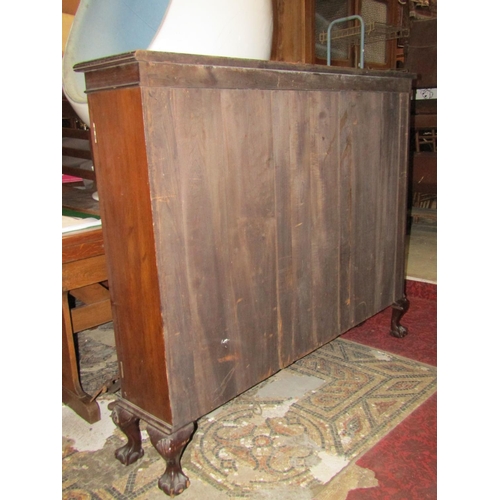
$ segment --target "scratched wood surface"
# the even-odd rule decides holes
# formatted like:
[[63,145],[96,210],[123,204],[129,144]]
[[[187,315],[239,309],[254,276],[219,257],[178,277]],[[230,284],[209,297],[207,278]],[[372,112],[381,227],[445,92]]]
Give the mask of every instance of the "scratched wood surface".
[[399,130],[387,135],[390,121],[399,104],[398,95],[354,92],[284,92],[263,90],[163,89],[144,89],[145,125],[148,135],[151,193],[162,312],[166,333],[166,350],[169,381],[174,421],[191,421],[208,412],[393,303],[397,299],[395,257],[402,247],[397,240],[399,165],[394,144],[400,144]]
[[118,352],[122,375],[122,396],[176,428],[197,419],[400,299],[404,293],[404,238],[407,172],[408,109],[411,84],[409,76],[325,69],[313,66],[244,61],[240,69],[238,61],[198,56],[157,54],[142,51],[82,65],[87,72],[93,141]]

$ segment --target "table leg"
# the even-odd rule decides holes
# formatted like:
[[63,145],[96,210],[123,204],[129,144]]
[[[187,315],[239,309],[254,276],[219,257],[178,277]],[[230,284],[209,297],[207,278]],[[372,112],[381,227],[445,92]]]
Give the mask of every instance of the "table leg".
[[77,357],[75,347],[75,339],[72,324],[68,296],[68,292],[62,292],[62,401],[71,408],[81,417],[89,423],[94,423],[100,420],[100,411],[98,403],[95,400],[91,402],[91,396],[84,391],[81,385],[79,374]]

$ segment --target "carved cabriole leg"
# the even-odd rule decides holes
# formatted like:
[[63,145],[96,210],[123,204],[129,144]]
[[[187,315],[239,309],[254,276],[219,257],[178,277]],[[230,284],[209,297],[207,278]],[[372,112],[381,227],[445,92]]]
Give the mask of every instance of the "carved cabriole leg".
[[185,448],[194,433],[194,422],[183,427],[172,433],[168,433],[156,426],[151,424],[147,425],[147,431],[153,445],[166,462],[166,469],[163,475],[158,482],[158,487],[165,493],[170,496],[174,496],[183,492],[189,485],[189,478],[183,473],[180,462],[180,459]]
[[135,462],[144,455],[144,451],[142,447],[142,442],[140,428],[139,426],[140,418],[135,415],[121,406],[118,400],[107,406],[112,412],[112,420],[122,431],[127,436],[128,440],[127,444],[115,451],[115,456],[123,465],[129,465]]
[[139,424],[142,419],[147,425],[147,431],[153,445],[166,462],[166,470],[159,480],[158,485],[163,492],[170,496],[174,496],[183,492],[189,485],[189,480],[182,470],[180,462],[183,451],[191,439],[195,429],[195,423],[190,423],[173,432],[171,426],[126,400],[118,399],[107,406],[112,412],[112,418],[115,424],[127,435],[128,441],[126,445],[116,450],[115,455],[118,460],[126,465],[132,464],[144,455]]
[[405,337],[408,333],[407,328],[401,325],[400,321],[402,317],[408,310],[409,306],[409,302],[407,298],[403,297],[392,305],[393,311],[392,310],[391,329],[390,334],[395,337],[400,338]]

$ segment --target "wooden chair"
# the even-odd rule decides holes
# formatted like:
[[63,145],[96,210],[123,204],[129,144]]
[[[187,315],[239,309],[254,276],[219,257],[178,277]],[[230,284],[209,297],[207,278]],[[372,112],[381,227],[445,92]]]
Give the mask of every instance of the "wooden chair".
[[437,115],[436,102],[417,101],[414,106],[415,112],[411,118],[411,126],[414,136],[414,147],[410,157],[412,177],[411,178],[411,194],[413,202],[413,207],[431,209],[437,202]]
[[[107,272],[104,252],[102,228],[70,232],[62,236],[62,401],[90,424],[100,420],[100,411],[97,401],[81,386],[76,333],[112,321],[110,298],[107,283]],[[89,181],[95,181],[89,130],[81,127],[77,115],[63,98],[62,157],[62,172]],[[62,207],[99,216],[99,203],[92,198],[92,190],[69,184],[62,184]],[[73,307],[72,302],[77,302]]]
[[62,117],[63,121],[62,132],[62,173],[90,181],[96,182],[95,173],[93,167],[92,151],[90,145],[90,131],[81,122],[79,118],[63,94]]
[[[76,336],[77,332],[111,321],[112,317],[109,293],[107,286],[107,275],[103,243],[102,231],[100,228],[65,234],[62,239],[62,401],[74,410],[77,414],[90,423],[94,423],[100,419],[100,411],[97,403],[90,394],[86,393],[81,384],[78,358],[76,344]],[[79,300],[78,307],[70,308],[70,295]]]

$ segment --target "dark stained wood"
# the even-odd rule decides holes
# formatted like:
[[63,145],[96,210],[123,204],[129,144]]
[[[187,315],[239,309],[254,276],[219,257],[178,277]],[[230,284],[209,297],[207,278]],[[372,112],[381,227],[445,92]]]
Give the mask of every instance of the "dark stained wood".
[[[309,230],[307,223],[305,228],[301,227],[303,211],[307,211],[309,207],[308,199],[309,195],[308,189],[307,166],[303,161],[305,150],[308,146],[306,135],[299,137],[301,128],[305,133],[303,115],[305,110],[295,92],[291,94],[285,93],[273,93],[273,113],[272,130],[277,134],[273,138],[276,200],[277,248],[278,311],[279,315],[278,332],[278,351],[280,358],[280,368],[288,365],[292,359],[291,351],[303,350],[300,335],[301,325],[307,323],[297,315],[307,306],[308,297],[304,289],[305,283],[300,283],[302,278],[309,279],[301,273],[301,262],[296,260],[294,247],[301,244],[300,234]],[[294,182],[293,175],[298,176]],[[304,202],[302,211],[300,204]]]
[[[168,331],[178,332],[167,339],[167,361],[171,397],[184,403],[173,408],[173,422],[195,420],[196,415],[237,395],[243,387],[249,387],[279,368],[274,342],[276,338],[276,305],[271,306],[269,300],[276,302],[275,262],[274,175],[269,165],[272,157],[271,137],[266,129],[258,126],[264,116],[272,117],[268,96],[261,91],[253,91],[252,102],[242,92],[205,90],[148,89],[143,98],[146,111],[146,126],[150,133],[151,194],[154,220],[163,220],[164,224],[155,224],[158,271],[161,276],[162,315]],[[250,359],[249,355],[258,345],[261,354],[258,359]],[[259,331],[258,338],[248,336],[248,330]],[[167,103],[165,108],[156,106],[157,101]],[[201,379],[207,382],[203,387],[196,383]],[[173,376],[180,371],[185,375],[181,378]],[[245,370],[237,369],[244,362]]]
[[[406,214],[408,115],[411,81],[408,75],[373,73],[302,65],[303,71],[293,65],[140,51],[81,65],[87,80],[95,159],[119,361],[121,367],[123,404],[132,403],[135,417],[164,421],[166,435],[173,433],[388,306],[404,298],[404,249]],[[122,65],[138,68],[127,83],[123,78]]]
[[419,114],[411,116],[411,129],[418,129],[437,128],[437,114]]
[[[382,125],[380,132],[380,155],[378,159],[379,164],[376,168],[377,192],[374,204],[377,241],[375,249],[375,266],[377,270],[377,285],[374,291],[376,309],[383,306],[382,297],[390,297],[395,282],[394,300],[402,295],[403,291],[399,285],[399,281],[404,282],[404,261],[399,260],[400,239],[404,237],[405,207],[399,205],[405,203],[406,183],[406,169],[400,169],[397,165],[406,165],[406,158],[404,151],[408,148],[407,121],[407,115],[401,115],[402,108],[407,107],[409,99],[406,95],[406,102],[397,94],[385,94],[382,101],[383,107],[381,111]],[[398,122],[398,126],[394,127],[394,120]]]
[[430,88],[437,87],[437,18],[425,20],[411,20],[409,25],[410,35],[405,48],[405,52],[404,67],[409,71],[418,75],[414,82],[414,88]]
[[63,147],[62,150],[62,154],[66,156],[74,157],[91,160],[92,156],[90,150],[80,149],[68,147]]
[[[88,141],[90,137],[90,131],[88,130],[74,128],[66,127],[62,127],[62,137],[76,138],[79,139],[86,140]],[[69,104],[67,101],[65,102]]]
[[[107,87],[107,83],[111,77],[114,81],[114,87],[116,88],[124,86],[130,86],[139,83],[140,79],[139,68],[135,63],[128,64],[125,60],[124,63],[119,65],[115,65],[109,68],[103,67],[101,71],[89,73],[88,77],[87,90],[93,89],[95,90]],[[80,65],[76,65],[75,69]]]
[[433,115],[437,116],[437,99],[416,99],[411,101],[411,107],[412,115]]
[[339,280],[339,269],[338,265],[340,257],[339,233],[340,221],[339,199],[340,191],[340,171],[338,161],[338,154],[340,137],[338,127],[339,96],[334,93],[318,93],[309,93],[309,135],[311,154],[307,160],[310,167],[310,212],[313,223],[307,237],[311,238],[312,303],[320,306],[312,308],[312,323],[310,327],[315,343],[321,345],[340,332],[339,317],[338,312],[340,307]]
[[[420,99],[412,101],[410,122],[411,132],[413,138],[412,145],[413,146],[410,158],[410,167],[411,178],[410,195],[413,201],[413,208],[417,208],[423,197],[437,196],[437,99]],[[431,216],[432,220],[436,218],[436,213]],[[419,217],[414,215],[413,219],[414,221]],[[422,151],[420,149],[430,149]],[[426,140],[422,141],[425,136]]]
[[402,325],[401,325],[400,321],[402,317],[408,310],[410,305],[408,300],[405,296],[397,301],[392,305],[393,310],[391,320],[391,329],[390,334],[395,337],[400,338],[405,337],[408,333],[408,329]]
[[162,86],[172,88],[229,88],[240,89],[251,88],[285,90],[300,90],[306,88],[313,90],[328,90],[335,86],[336,90],[393,91],[405,92],[409,81],[415,75],[394,71],[380,71],[351,68],[342,68],[304,64],[291,64],[282,62],[216,57],[139,50],[134,52],[104,58],[75,65],[75,71],[85,71],[87,92],[93,92],[142,85],[150,87]]
[[401,93],[398,96],[398,103],[397,110],[392,116],[397,116],[397,126],[394,131],[398,138],[397,142],[393,143],[392,153],[396,165],[399,165],[397,176],[396,205],[396,213],[392,222],[396,229],[394,264],[394,281],[393,300],[396,302],[404,298],[405,268],[405,261],[404,244],[407,226],[407,203],[409,176],[408,177],[409,133],[409,126],[410,98],[409,94]]
[[137,88],[129,88],[111,92],[89,94],[90,119],[94,124],[92,139],[100,197],[100,208],[102,217],[108,276],[115,329],[117,353],[119,359],[122,395],[133,403],[167,422],[172,423],[166,367],[164,337],[161,315],[161,310],[149,189],[148,168],[141,102],[141,91]]
[[140,422],[140,418],[121,405],[112,403],[107,407],[112,410],[112,417],[113,421],[127,437],[127,443],[115,451],[115,456],[122,464],[127,465],[134,463],[144,455],[144,450],[142,447],[142,438],[139,424]]
[[78,177],[82,179],[95,180],[95,173],[92,171],[79,168],[68,165],[63,159],[62,165],[62,169],[64,174],[76,177]]
[[412,154],[412,191],[424,194],[437,194],[437,153],[433,152],[421,152]]
[[95,180],[95,171],[79,168],[81,164],[88,163],[88,160],[92,160],[92,155],[89,142],[90,136],[89,130],[75,128],[79,119],[73,109],[69,106],[69,110],[64,109],[70,104],[64,97],[63,101],[67,106],[63,106],[63,120],[69,120],[73,127],[62,127],[62,173],[64,174],[91,180]]
[[158,479],[158,487],[166,494],[172,497],[181,494],[190,484],[189,479],[184,473],[181,467],[180,460],[183,453],[194,432],[194,423],[192,422],[172,433],[163,431],[162,429],[152,425],[147,425],[147,431],[153,445],[166,462],[166,468],[164,474]]

